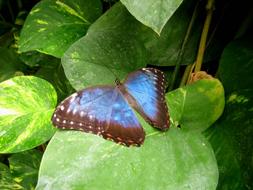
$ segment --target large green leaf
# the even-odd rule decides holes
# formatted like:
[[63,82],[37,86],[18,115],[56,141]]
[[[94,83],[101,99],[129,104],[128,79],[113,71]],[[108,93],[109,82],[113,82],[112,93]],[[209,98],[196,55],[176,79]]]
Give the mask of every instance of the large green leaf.
[[220,117],[223,111],[225,102],[224,101],[224,92],[222,84],[216,78],[211,80],[200,80],[190,85],[178,89],[167,94],[166,97],[171,109],[170,110],[170,116],[171,114],[173,124],[187,130],[194,130],[203,131],[208,128],[212,124]]
[[[144,66],[148,63],[154,65],[175,65],[181,48],[182,42],[188,26],[192,12],[193,6],[188,0],[179,8],[166,25],[160,37],[153,31],[136,20],[121,3],[118,3],[109,10],[93,24],[88,31],[88,35],[77,42],[66,53],[62,60],[65,72],[72,85],[77,89],[81,89],[90,85],[99,84],[113,83],[115,79],[115,75],[120,79],[124,78],[126,74],[140,67]],[[182,64],[188,64],[193,62],[195,55],[199,34],[197,31],[200,28],[194,25],[193,32],[184,50]],[[146,50],[142,47],[145,46]]]
[[[128,148],[103,139],[101,137],[91,134],[74,131],[58,131],[50,142],[43,157],[40,169],[37,190],[42,189],[61,189],[62,186],[68,189],[80,189],[84,188],[91,189],[195,189],[215,189],[218,181],[218,170],[212,149],[201,133],[195,130],[185,130],[176,127],[176,123],[178,115],[185,119],[194,114],[202,116],[205,114],[200,113],[199,109],[206,110],[212,120],[216,120],[219,114],[213,114],[210,110],[214,111],[213,107],[217,104],[222,107],[223,93],[223,88],[218,80],[203,80],[194,84],[172,92],[167,95],[171,116],[171,128],[166,132],[161,132],[148,125],[140,116],[139,119],[146,132],[146,138],[143,146],[139,148],[135,147]],[[196,109],[184,108],[176,104],[172,104],[172,97],[177,101],[181,99],[183,104],[187,106],[193,106],[187,102],[191,98],[195,98],[199,100],[198,104],[203,104],[207,106]],[[190,129],[194,122],[197,126],[210,124],[210,119],[205,122],[206,117],[202,120],[194,116],[188,127],[186,121],[183,126]],[[186,92],[186,100],[182,99],[181,91]],[[209,97],[217,95],[218,97],[213,99]],[[221,91],[218,95],[216,91]]]
[[253,169],[252,161],[253,155],[252,151],[253,149],[253,104],[253,87],[252,89],[253,80],[252,76],[253,70],[252,59],[253,61],[253,47],[248,38],[243,40],[238,40],[231,43],[225,49],[220,62],[219,74],[224,86],[226,94],[226,104],[223,116],[206,132],[214,149],[219,167],[220,176],[218,189],[253,189],[253,177],[252,173]]
[[133,0],[121,0],[121,2],[125,5],[132,15],[133,15],[141,22],[146,25],[150,27],[156,32],[160,34],[164,26],[169,19],[179,6],[182,2],[184,0],[155,0],[157,1],[149,0],[137,0],[139,1]]
[[50,142],[44,155],[40,170],[38,185],[36,189],[60,189],[63,187],[67,189],[81,189],[85,187],[88,189],[162,189],[197,189],[204,187],[203,189],[215,189],[218,178],[218,172],[214,155],[207,141],[200,134],[196,133],[183,132],[179,129],[173,128],[168,133],[155,132],[148,134],[146,138],[145,143],[141,148],[128,148],[103,139],[99,136],[78,132],[57,132]]
[[23,52],[35,50],[58,57],[61,57],[71,44],[77,40],[81,37],[84,36],[87,30],[90,25],[94,20],[100,16],[101,12],[101,2],[98,0],[78,0],[74,1],[68,0],[43,0],[36,5],[31,11],[28,16],[22,29],[19,44],[19,50]]
[[8,158],[9,162],[10,169],[12,176],[16,182],[20,184],[24,189],[34,189],[36,185],[38,176],[38,172],[42,156],[42,152],[41,152],[37,150],[28,150],[30,151],[26,151],[19,153],[14,154]]
[[23,76],[19,77],[15,77],[4,82],[0,83],[0,153],[8,153],[21,151],[33,148],[47,141],[54,134],[55,130],[52,126],[50,119],[56,105],[57,98],[56,93],[54,89],[49,83],[42,79],[36,77],[28,76]]
[[96,84],[107,84],[114,83],[115,75],[121,79],[129,73],[129,72],[145,66],[147,64],[146,60],[147,54],[142,42],[135,39],[135,34],[136,30],[132,31],[133,27],[127,27],[130,25],[125,25],[126,23],[135,22],[134,18],[130,17],[124,18],[125,12],[125,8],[119,3],[118,3],[96,21],[90,28],[86,36],[76,42],[67,50],[62,59],[63,66],[67,77],[72,85],[76,89],[81,89],[88,86]]

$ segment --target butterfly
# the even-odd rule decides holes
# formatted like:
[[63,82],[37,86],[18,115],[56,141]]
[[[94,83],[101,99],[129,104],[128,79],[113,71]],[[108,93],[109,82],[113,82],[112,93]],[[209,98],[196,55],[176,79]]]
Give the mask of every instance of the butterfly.
[[104,85],[91,87],[79,91],[73,94],[60,103],[56,109],[52,117],[52,122],[57,128],[78,130],[99,135],[106,139],[112,140],[117,143],[127,146],[139,146],[143,144],[145,137],[145,132],[138,120],[133,110],[134,109],[152,126],[164,131],[169,128],[169,115],[167,106],[165,102],[165,77],[162,71],[152,68],[143,68],[129,74],[122,84],[118,79],[115,86]]

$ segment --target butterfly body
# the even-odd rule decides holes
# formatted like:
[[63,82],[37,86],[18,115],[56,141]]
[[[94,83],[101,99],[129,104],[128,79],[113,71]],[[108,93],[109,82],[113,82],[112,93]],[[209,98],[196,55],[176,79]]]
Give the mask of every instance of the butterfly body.
[[159,80],[164,81],[164,76],[161,71],[154,69],[145,69],[143,70],[139,70],[128,75],[127,79],[122,83],[116,80],[116,86],[98,86],[87,88],[76,93],[75,93],[63,101],[56,109],[52,118],[53,123],[57,128],[79,130],[100,135],[106,139],[110,139],[116,142],[128,146],[133,145],[140,146],[144,141],[145,137],[145,133],[132,109],[133,108],[148,122],[153,126],[163,130],[169,129],[169,119],[167,107],[164,98],[165,87],[163,83],[154,82]]

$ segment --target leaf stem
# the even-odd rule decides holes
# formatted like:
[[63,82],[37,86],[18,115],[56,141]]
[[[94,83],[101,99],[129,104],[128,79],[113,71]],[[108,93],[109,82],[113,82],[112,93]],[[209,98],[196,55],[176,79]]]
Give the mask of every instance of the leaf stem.
[[188,78],[192,70],[192,64],[191,64],[187,65],[187,66],[185,70],[182,78],[180,83],[180,87],[184,86],[187,82],[188,80]]
[[181,48],[178,54],[178,55],[174,71],[172,76],[172,80],[171,84],[169,88],[169,91],[172,90],[175,85],[176,79],[179,72],[180,66],[183,58],[185,47],[188,41],[189,37],[191,33],[194,22],[197,15],[197,9],[199,4],[198,2],[194,9],[193,14],[192,16],[186,32]]
[[200,41],[197,57],[196,61],[196,65],[194,71],[195,72],[197,72],[201,70],[201,68],[203,60],[206,44],[207,38],[208,33],[212,17],[213,13],[215,0],[208,0],[208,1],[206,6],[207,14],[203,28]]

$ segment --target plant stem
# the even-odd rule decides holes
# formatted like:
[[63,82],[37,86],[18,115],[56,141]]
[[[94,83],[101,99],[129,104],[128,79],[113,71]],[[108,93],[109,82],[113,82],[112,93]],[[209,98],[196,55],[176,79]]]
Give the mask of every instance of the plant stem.
[[188,78],[192,70],[192,64],[188,64],[190,65],[187,65],[186,70],[185,68],[184,74],[182,78],[180,83],[180,87],[184,86],[187,82],[188,80]]
[[203,28],[203,30],[201,36],[198,52],[196,61],[196,65],[194,71],[195,72],[197,72],[201,70],[201,68],[203,60],[206,44],[207,38],[208,33],[212,17],[213,13],[214,4],[214,0],[208,0],[206,7],[207,11],[207,14]]
[[183,57],[186,44],[187,43],[192,30],[193,24],[197,15],[197,8],[199,4],[198,2],[194,9],[193,14],[192,16],[186,32],[181,48],[178,54],[178,55],[174,71],[172,76],[172,80],[171,84],[169,88],[169,90],[172,90],[175,84],[176,78],[179,72],[180,67]]

